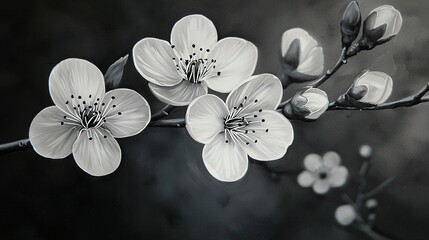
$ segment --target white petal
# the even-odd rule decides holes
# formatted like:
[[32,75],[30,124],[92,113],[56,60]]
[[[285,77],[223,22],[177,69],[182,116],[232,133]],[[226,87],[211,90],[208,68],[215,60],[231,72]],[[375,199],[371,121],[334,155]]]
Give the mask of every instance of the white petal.
[[327,109],[329,106],[329,102],[327,94],[322,90],[317,88],[311,88],[302,94],[307,100],[307,102],[304,106],[310,110],[310,114],[305,118],[310,119],[316,119],[320,117]]
[[63,118],[67,115],[56,106],[51,106],[44,109],[35,116],[30,126],[29,135],[30,141],[35,151],[40,155],[47,158],[52,158],[54,159],[63,158],[69,155],[72,151],[72,146],[76,139],[80,128],[73,125],[63,124],[62,126],[60,122],[72,122],[69,120]]
[[121,138],[135,135],[141,132],[148,124],[150,122],[151,114],[149,105],[145,99],[138,93],[133,90],[127,89],[115,89],[108,92],[102,101],[108,105],[106,118],[106,122],[102,126],[108,129],[115,138]]
[[74,103],[78,104],[84,101],[91,105],[98,98],[103,98],[105,91],[105,86],[104,77],[100,70],[93,64],[85,60],[71,58],[62,61],[53,68],[49,78],[49,86],[50,94],[56,106],[66,111],[67,111],[66,102]]
[[328,170],[332,169],[340,165],[341,159],[341,158],[338,153],[337,153],[333,151],[328,151],[330,152],[326,152],[323,156],[323,160],[322,162],[325,168]]
[[188,56],[188,55],[193,53],[194,50],[202,48],[203,51],[212,50],[217,41],[217,32],[215,27],[211,20],[202,15],[191,15],[184,17],[177,22],[176,22],[172,29],[171,36],[171,44],[174,45],[176,50],[184,56]]
[[226,102],[228,107],[230,110],[243,104],[246,113],[250,113],[261,109],[266,110],[275,110],[279,104],[281,100],[283,94],[283,90],[279,79],[275,76],[271,74],[260,74],[252,77],[247,81],[232,91],[227,98]]
[[290,122],[281,114],[272,110],[264,110],[260,112],[251,113],[258,116],[254,119],[257,121],[264,121],[257,123],[252,123],[242,130],[248,130],[248,134],[242,133],[236,136],[242,141],[242,146],[248,155],[254,159],[263,161],[274,160],[281,158],[286,154],[288,147],[292,144],[294,136],[293,128]]
[[300,173],[297,178],[298,184],[302,187],[310,187],[314,183],[315,179],[314,175],[309,171],[304,171]]
[[318,170],[322,165],[322,158],[321,156],[317,154],[311,153],[306,156],[304,160],[304,165],[306,169],[312,172],[314,172]]
[[296,70],[297,72],[308,75],[313,76],[318,76],[322,74],[324,69],[324,56],[322,47],[316,47],[312,49],[311,49],[305,58],[301,58],[300,64]]
[[348,175],[348,170],[344,166],[340,166],[340,167],[335,168],[329,173],[329,177],[328,180],[332,187],[339,187],[344,185],[347,179]]
[[207,85],[203,82],[199,84],[194,84],[187,81],[183,81],[178,84],[174,86],[170,87],[164,87],[149,83],[149,87],[152,92],[157,98],[165,103],[176,106],[185,106],[189,104],[193,100],[203,95],[207,94],[208,88],[207,90]]
[[392,92],[393,85],[393,81],[391,77],[383,72],[373,71],[368,71],[363,74],[356,80],[355,85],[358,86],[362,85],[366,86],[368,90],[364,97],[359,100],[359,101],[367,103],[375,104],[379,104],[385,102],[390,96]]
[[193,139],[199,142],[207,144],[220,132],[224,130],[224,117],[228,116],[228,111],[224,102],[218,97],[214,95],[209,94],[200,97],[196,99],[188,106],[186,114],[186,128]]
[[384,34],[381,39],[384,39],[394,35],[398,34],[399,31],[402,25],[402,18],[400,12],[393,7],[394,6],[386,5],[382,5],[370,12],[370,14],[373,12],[377,12],[377,16],[375,21],[374,28],[375,28],[384,24],[386,24],[386,30]]
[[111,173],[117,169],[121,160],[121,150],[119,145],[110,133],[102,128],[97,129],[83,130],[73,146],[73,156],[78,166],[87,173],[94,176],[103,176]]
[[247,171],[248,167],[248,160],[247,155],[241,147],[234,143],[234,142],[229,136],[227,139],[228,143],[225,142],[225,133],[219,133],[210,143],[204,146],[203,153],[203,160],[206,167],[210,174],[217,179],[221,181],[227,182],[231,182],[236,181],[243,177]]
[[[305,59],[310,51],[314,48],[318,46],[318,42],[306,31],[304,29],[298,28],[294,28],[288,30],[283,33],[282,38],[281,46],[282,56],[284,56],[289,48],[291,43],[296,39],[299,39],[300,47],[300,59],[304,58]],[[301,59],[300,62],[302,62]]]
[[242,82],[252,75],[255,69],[257,61],[257,56],[258,54],[256,46],[250,42],[240,38],[233,38],[224,38],[218,42],[210,53],[207,59],[212,59],[216,60],[215,64],[215,68],[211,77],[206,79],[205,80],[209,87],[214,90],[220,92],[225,93],[229,92]]
[[315,193],[320,194],[324,194],[328,192],[330,188],[330,185],[328,181],[323,179],[316,179],[313,185],[313,189]]
[[182,79],[178,72],[174,58],[176,57],[170,45],[167,41],[162,40],[153,38],[145,38],[140,41],[136,43],[133,49],[133,58],[135,66],[139,73],[147,80],[152,83],[162,86],[173,86],[179,83]]

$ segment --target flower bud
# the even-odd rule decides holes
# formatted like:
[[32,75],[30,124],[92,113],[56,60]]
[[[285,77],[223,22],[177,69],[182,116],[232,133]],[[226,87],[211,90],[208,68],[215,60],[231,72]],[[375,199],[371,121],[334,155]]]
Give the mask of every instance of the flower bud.
[[393,82],[391,77],[386,74],[382,72],[374,71],[369,71],[367,70],[362,73],[356,77],[355,81],[348,91],[337,100],[337,104],[341,106],[345,106],[366,107],[378,105],[384,102],[388,99],[392,92]]
[[282,60],[282,65],[285,77],[284,81],[297,82],[304,82],[313,80],[322,74],[324,69],[324,60],[323,49],[313,37],[305,30],[298,28],[294,28],[283,33],[281,46]]
[[364,158],[366,159],[371,157],[372,155],[372,147],[368,145],[362,145],[359,150],[359,154]]
[[300,119],[315,120],[319,118],[327,109],[329,104],[328,95],[322,90],[317,88],[307,87],[302,90],[298,91],[287,105],[283,109],[284,114],[287,118],[294,119]]
[[361,15],[358,3],[356,1],[352,1],[347,7],[342,18],[341,23],[341,27],[342,41],[343,47],[349,47],[351,44],[356,38],[359,33],[360,28],[361,24]]
[[349,225],[355,221],[356,217],[356,212],[353,206],[349,204],[347,204],[338,207],[335,212],[335,218],[338,223],[344,226],[345,226]]
[[375,199],[369,199],[365,202],[365,206],[369,209],[372,210],[376,208],[378,204],[377,200]]
[[372,10],[364,22],[363,35],[361,41],[360,39],[362,49],[371,49],[377,45],[383,44],[391,39],[398,34],[401,28],[402,24],[402,18],[400,12],[393,7],[389,5],[384,5],[376,8]]

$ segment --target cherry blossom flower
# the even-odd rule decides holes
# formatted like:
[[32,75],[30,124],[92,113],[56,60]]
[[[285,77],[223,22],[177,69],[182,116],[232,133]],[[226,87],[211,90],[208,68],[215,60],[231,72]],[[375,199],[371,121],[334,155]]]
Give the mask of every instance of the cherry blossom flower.
[[230,91],[253,74],[257,60],[257,48],[250,42],[240,38],[230,37],[218,41],[217,31],[212,21],[201,15],[190,15],[181,19],[173,26],[170,43],[166,41],[154,38],[144,38],[135,45],[133,49],[134,64],[139,73],[149,82],[150,89],[157,98],[166,103],[177,106],[186,106],[194,99],[207,93],[209,88],[219,92],[226,93]]
[[328,108],[329,104],[328,96],[323,90],[316,88],[311,87],[307,87],[297,92],[296,93],[288,104],[286,104],[283,110],[284,115],[290,119],[300,119],[315,120],[319,118]]
[[[389,40],[398,34],[402,26],[402,18],[400,12],[390,5],[382,5],[372,10],[369,14],[364,23],[363,35],[373,36],[372,35],[379,37],[375,39],[376,44],[381,44]],[[377,31],[378,28],[382,28],[380,30],[382,35],[378,34],[380,33],[374,34],[373,32]]]
[[212,176],[221,181],[231,182],[238,180],[244,176],[248,168],[248,156],[256,160],[265,161],[278,159],[284,156],[294,137],[291,123],[281,114],[275,111],[282,98],[282,87],[278,78],[270,74],[255,75],[231,92],[227,98],[226,103],[217,96],[209,94],[198,98],[191,102],[186,112],[186,128],[193,139],[205,145],[202,154],[203,161],[207,169]]
[[315,193],[320,194],[324,194],[328,192],[331,187],[339,187],[344,185],[347,179],[348,174],[348,170],[344,166],[340,166],[341,158],[336,152],[330,151],[321,156],[313,153],[306,156],[304,160],[304,165],[306,170],[299,174],[297,180],[299,185],[303,187],[312,187]]
[[78,166],[86,172],[94,176],[101,176],[109,174],[117,169],[121,160],[121,149],[115,138],[129,137],[140,133],[149,123],[151,114],[149,105],[141,95],[131,89],[116,89],[105,93],[105,85],[103,75],[97,67],[88,61],[80,59],[66,59],[55,66],[50,75],[49,82],[50,94],[55,105],[44,109],[36,115],[31,124],[29,132],[30,141],[37,153],[44,157],[55,159],[65,158],[72,153]]

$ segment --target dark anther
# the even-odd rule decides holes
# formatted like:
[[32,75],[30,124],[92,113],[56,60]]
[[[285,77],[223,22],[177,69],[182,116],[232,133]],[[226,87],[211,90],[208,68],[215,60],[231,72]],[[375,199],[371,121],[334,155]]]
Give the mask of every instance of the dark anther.
[[83,104],[86,104],[86,101],[83,101]]
[[251,143],[247,142],[246,141],[246,145],[249,145]]
[[97,98],[96,101],[99,101],[100,99],[101,98]]
[[266,129],[266,132],[270,131],[268,130],[270,129]]
[[245,95],[244,100],[247,100],[248,97],[246,96]]
[[104,122],[106,122],[105,118],[103,121]]
[[262,122],[265,122],[265,119],[262,119]]
[[78,95],[78,99],[81,99],[83,97],[79,96]]
[[97,106],[98,104],[99,103],[94,103],[94,106]]
[[64,122],[61,122],[61,125],[64,125]]
[[174,48],[175,46],[176,45],[171,45],[171,48]]
[[226,140],[225,139],[225,143],[228,143],[230,141]]
[[112,96],[111,99],[115,99],[115,96]]
[[175,60],[175,57],[171,58],[174,60]]
[[79,104],[76,106],[80,108],[80,104]]
[[92,109],[92,106],[88,106],[89,109]]
[[70,102],[68,101],[67,100],[65,104],[68,104]]
[[118,115],[122,115],[122,113],[120,112],[118,112]]
[[258,99],[255,99],[254,101],[255,103],[258,102]]
[[203,48],[200,48],[200,51],[203,51]]
[[107,138],[106,134],[104,137],[105,138]]
[[210,49],[206,49],[206,52],[210,52]]
[[90,98],[93,96],[90,94],[89,97]]
[[193,53],[194,57],[196,54],[197,53]]
[[256,116],[258,115],[254,115],[254,118],[258,117]]
[[195,48],[195,44],[192,44],[192,47]]
[[221,72],[217,72],[217,76],[220,76]]
[[116,106],[117,105],[113,105],[112,108],[115,108]]
[[255,133],[257,131],[253,130],[252,129],[252,133]]
[[64,116],[64,119],[67,119],[67,116]]
[[327,173],[326,172],[323,172],[319,173],[320,180],[321,179],[325,179],[327,177]]
[[78,108],[74,107],[72,108],[75,110]]
[[104,102],[100,105],[104,106],[106,104]]
[[90,137],[89,136],[89,140],[92,140],[94,138]]
[[262,109],[259,109],[259,112],[262,112]]
[[248,130],[245,130],[245,134],[249,133],[248,132]]
[[257,143],[258,140],[253,141],[256,143]]

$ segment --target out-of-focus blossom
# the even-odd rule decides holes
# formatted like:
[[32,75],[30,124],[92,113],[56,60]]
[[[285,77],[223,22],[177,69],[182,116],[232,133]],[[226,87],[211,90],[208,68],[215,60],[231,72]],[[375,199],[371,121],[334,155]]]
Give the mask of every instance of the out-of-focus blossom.
[[319,118],[327,109],[329,105],[328,95],[322,90],[317,88],[307,87],[302,90],[297,92],[288,104],[287,103],[283,109],[284,115],[290,119],[300,119],[315,120]]
[[299,185],[303,187],[312,187],[315,193],[320,194],[324,194],[328,192],[331,187],[339,187],[343,186],[346,182],[348,175],[348,171],[345,167],[340,165],[341,161],[340,156],[336,152],[330,151],[321,156],[313,153],[306,156],[304,160],[304,164],[305,170],[299,174],[297,180]]
[[372,156],[372,147],[368,145],[362,145],[359,150],[359,154],[364,158],[368,158]]
[[347,205],[342,205],[337,208],[335,212],[335,218],[338,223],[343,226],[347,226],[351,224],[355,221],[357,215],[356,212],[355,208],[351,205],[349,204],[345,204]]
[[281,45],[282,63],[284,73],[289,81],[294,82],[301,82],[313,80],[322,74],[324,69],[324,56],[322,47],[319,44],[308,32],[300,28],[294,28],[283,33]]
[[186,127],[192,138],[201,143],[205,144],[202,155],[204,164],[211,175],[221,181],[230,182],[238,180],[244,176],[248,168],[248,155],[256,160],[264,161],[275,160],[284,156],[294,137],[292,125],[283,115],[275,111],[281,100],[283,91],[279,79],[271,74],[254,76],[231,92],[227,98],[226,103],[218,97],[210,94],[197,98],[189,105],[186,115]]
[[155,96],[165,103],[177,106],[187,105],[194,99],[207,93],[209,88],[219,92],[225,93],[229,92],[235,87],[252,75],[255,69],[257,60],[257,49],[254,44],[241,38],[229,37],[218,41],[217,31],[212,21],[201,15],[190,15],[181,19],[173,26],[170,43],[166,41],[154,38],[144,38],[133,47],[133,57],[135,66],[138,71],[149,82],[149,87]]
[[365,202],[365,206],[369,209],[375,209],[378,205],[378,203],[376,199],[369,199]]
[[117,169],[121,160],[121,149],[115,138],[121,138],[136,135],[146,127],[151,117],[150,107],[144,98],[135,91],[128,89],[116,89],[105,93],[105,84],[103,75],[97,67],[90,62],[80,59],[66,59],[55,66],[51,73],[49,80],[49,88],[52,99],[55,105],[44,109],[36,115],[30,126],[29,137],[34,150],[43,157],[57,159],[66,157],[72,153],[78,166],[86,172],[95,176],[101,176],[109,174]]

